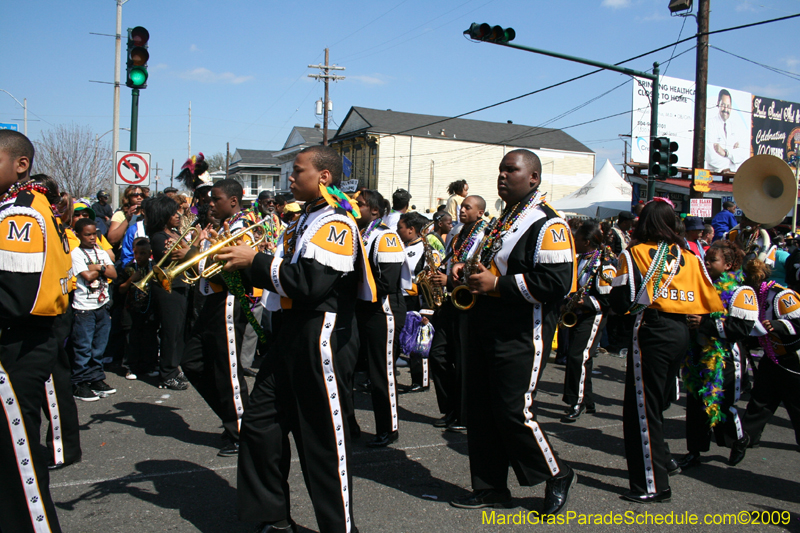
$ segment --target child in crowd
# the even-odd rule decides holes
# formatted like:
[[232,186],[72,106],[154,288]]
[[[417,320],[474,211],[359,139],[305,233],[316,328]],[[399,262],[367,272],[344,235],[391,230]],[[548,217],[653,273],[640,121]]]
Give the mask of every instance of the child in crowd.
[[129,320],[123,322],[126,341],[123,367],[126,369],[126,379],[133,380],[137,379],[137,374],[146,374],[151,377],[159,375],[156,369],[159,349],[158,332],[159,324],[155,310],[156,303],[151,291],[144,292],[132,285],[142,280],[152,269],[150,240],[141,236],[133,242],[134,259],[123,267],[116,280],[116,291],[119,299],[124,302]]
[[97,246],[97,232],[95,222],[90,218],[82,218],[74,224],[74,230],[81,244],[71,252],[73,273],[78,278],[73,301],[74,315],[72,338],[74,353],[72,380],[74,398],[84,401],[93,401],[117,392],[105,382],[102,358],[108,339],[111,321],[108,307],[109,295],[107,279],[116,279],[116,271],[108,254]]

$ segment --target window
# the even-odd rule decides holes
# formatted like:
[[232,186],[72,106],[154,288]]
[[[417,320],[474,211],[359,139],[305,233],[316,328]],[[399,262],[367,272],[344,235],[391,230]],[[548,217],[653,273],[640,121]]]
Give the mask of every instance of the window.
[[372,174],[375,175],[376,175],[377,163],[377,159],[373,159],[373,163]]
[[249,195],[253,196],[257,196],[259,193],[259,189],[258,191],[259,185],[258,180],[259,176],[257,175],[251,175],[250,178],[250,191]]

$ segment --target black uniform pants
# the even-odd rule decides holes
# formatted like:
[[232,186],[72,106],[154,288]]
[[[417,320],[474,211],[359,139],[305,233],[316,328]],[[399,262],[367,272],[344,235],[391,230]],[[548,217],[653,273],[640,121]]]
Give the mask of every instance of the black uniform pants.
[[594,401],[592,390],[592,377],[593,361],[596,355],[605,321],[603,314],[586,313],[578,315],[577,323],[571,328],[565,328],[569,335],[563,401],[570,406],[581,404],[593,407]]
[[0,470],[2,477],[0,484],[0,527],[5,532],[61,531],[56,512],[50,493],[47,461],[40,443],[41,408],[45,400],[45,383],[52,371],[58,350],[51,325],[47,329],[15,326],[4,328],[0,336],[0,401],[2,405],[0,425]]
[[67,312],[57,317],[53,328],[55,340],[57,347],[57,355],[50,378],[45,382],[46,397],[43,409],[49,419],[46,436],[46,443],[48,451],[48,465],[55,465],[64,463],[69,464],[79,461],[82,455],[80,441],[78,412],[72,388],[71,377],[71,367],[66,348],[66,344],[71,330],[72,314],[72,309],[68,308]]
[[394,355],[396,346],[395,341],[395,332],[398,328],[390,305],[388,296],[383,296],[380,310],[372,311],[361,311],[357,313],[358,330],[360,341],[360,350],[363,351],[369,366],[369,375],[372,386],[371,392],[376,431],[377,435],[398,430],[397,392],[395,376]]
[[[159,368],[160,380],[163,382],[178,376],[179,372],[178,367],[181,363],[182,356],[185,349],[185,329],[187,320],[188,298],[189,287],[183,286],[173,287],[172,292],[168,292],[156,284],[151,284],[151,288],[155,297],[160,318],[160,347]],[[235,301],[236,306],[240,305]]]
[[348,427],[352,428],[359,427],[355,416],[354,395],[354,388],[355,370],[360,359],[359,352],[361,348],[361,342],[359,336],[359,330],[355,313],[350,313],[349,325],[343,325],[348,319],[344,315],[339,315],[335,332],[339,358],[338,362],[342,381],[340,387],[343,393],[341,400],[344,415],[348,422]]
[[435,332],[429,354],[429,365],[435,390],[439,412],[446,415],[455,416],[459,406],[457,394],[457,379],[454,353],[453,332],[453,308],[449,303],[445,303],[441,309],[437,311],[431,319]]
[[[724,393],[720,407],[721,412],[725,414],[725,421],[718,423],[713,427],[713,431],[717,445],[724,447],[730,447],[734,441],[744,436],[742,422],[742,415],[735,405],[748,382],[748,378],[743,359],[737,346],[732,352],[730,357],[725,357],[723,372],[723,385]],[[711,436],[711,429],[705,403],[697,394],[688,393],[686,408],[686,435],[687,451],[695,453],[707,452],[710,448]],[[696,347],[695,352],[701,352],[702,348]]]
[[689,334],[684,315],[672,315],[648,309],[636,316],[631,345],[628,354],[623,410],[623,431],[631,491],[642,494],[660,492],[670,487],[666,464],[671,457],[664,435],[663,424],[663,413],[671,403],[670,392],[674,393],[674,385],[680,364],[689,346]]
[[560,475],[564,465],[557,457],[537,419],[533,403],[538,383],[546,364],[555,330],[555,316],[543,316],[541,304],[516,306],[512,309],[500,310],[498,301],[492,305],[486,303],[487,297],[482,297],[469,312],[469,352],[467,365],[469,389],[468,404],[468,445],[473,490],[491,489],[506,490],[509,464],[514,470],[520,485],[531,486]]
[[[288,432],[293,434],[306,484],[321,532],[350,532],[352,525],[352,477],[349,468],[349,429],[342,407],[343,387],[346,380],[338,360],[340,354],[336,345],[339,336],[334,334],[337,323],[337,314],[317,311],[285,310],[273,347],[262,363],[242,425],[237,486],[239,518],[244,521],[273,523],[290,518],[290,505],[288,479],[290,456]],[[351,323],[349,317],[342,320],[345,327]]]
[[[767,356],[763,357],[754,376],[754,384],[751,395],[743,421],[743,429],[751,438],[751,443],[759,444],[764,427],[782,402],[787,411],[794,429],[797,444],[800,445],[800,374],[800,363],[795,352],[788,355],[779,357],[781,368],[774,363]],[[789,373],[786,369],[792,370],[797,373]]]
[[181,364],[188,379],[221,420],[227,437],[234,441],[239,441],[240,422],[248,401],[248,392],[244,376],[240,371],[239,351],[247,321],[236,298],[226,292],[219,292],[208,296],[186,344]]

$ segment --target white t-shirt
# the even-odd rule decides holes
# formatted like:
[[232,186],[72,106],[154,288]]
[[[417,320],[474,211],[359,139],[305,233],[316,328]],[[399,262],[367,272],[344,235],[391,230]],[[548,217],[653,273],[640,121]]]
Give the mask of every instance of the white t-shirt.
[[89,271],[88,264],[100,264],[108,266],[114,266],[106,251],[98,248],[90,249],[85,249],[78,246],[71,253],[73,272],[77,279],[76,289],[73,300],[73,308],[79,310],[94,310],[103,306],[108,302],[109,296],[108,284],[106,278],[102,276],[91,282],[86,281],[80,273]]

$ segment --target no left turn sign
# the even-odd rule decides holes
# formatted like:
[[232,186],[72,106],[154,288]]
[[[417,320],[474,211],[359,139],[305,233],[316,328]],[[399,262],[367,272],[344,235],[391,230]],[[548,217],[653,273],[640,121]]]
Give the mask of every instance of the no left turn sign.
[[149,186],[150,182],[150,154],[142,152],[125,152],[117,151],[115,161],[115,184],[120,185],[130,185]]

